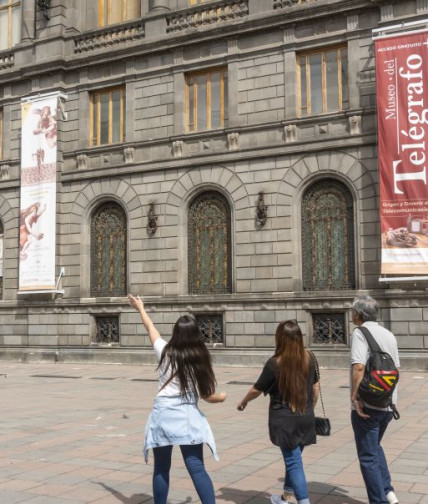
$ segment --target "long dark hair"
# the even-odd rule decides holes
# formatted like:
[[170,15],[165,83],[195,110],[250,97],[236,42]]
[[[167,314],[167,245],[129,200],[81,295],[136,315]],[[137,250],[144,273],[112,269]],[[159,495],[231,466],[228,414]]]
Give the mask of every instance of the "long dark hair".
[[282,400],[287,403],[291,410],[302,414],[305,412],[307,403],[307,382],[309,371],[309,354],[305,349],[303,343],[303,336],[300,328],[296,321],[292,320],[288,320],[280,323],[277,328],[275,336],[276,348],[275,353],[275,357],[279,366],[278,388],[282,396]]
[[189,395],[193,389],[197,390],[200,397],[206,398],[215,392],[216,381],[213,369],[211,356],[205,344],[196,319],[190,315],[183,315],[176,322],[173,329],[172,337],[163,350],[158,369],[165,363],[165,369],[171,368],[171,374],[164,387],[176,377],[179,381],[182,395],[185,396]]

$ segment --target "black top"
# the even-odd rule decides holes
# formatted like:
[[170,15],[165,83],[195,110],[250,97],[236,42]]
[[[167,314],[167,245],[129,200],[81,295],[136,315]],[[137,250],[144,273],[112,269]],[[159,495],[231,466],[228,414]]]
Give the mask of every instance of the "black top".
[[315,426],[315,418],[312,404],[313,398],[313,385],[318,382],[317,374],[315,370],[316,361],[315,356],[311,354],[307,385],[307,404],[305,413],[301,414],[292,412],[287,403],[282,403],[282,396],[278,388],[279,367],[274,357],[270,358],[266,363],[262,372],[254,387],[259,391],[270,395],[269,420],[269,432],[272,443],[283,448],[290,449],[315,443],[316,441]]

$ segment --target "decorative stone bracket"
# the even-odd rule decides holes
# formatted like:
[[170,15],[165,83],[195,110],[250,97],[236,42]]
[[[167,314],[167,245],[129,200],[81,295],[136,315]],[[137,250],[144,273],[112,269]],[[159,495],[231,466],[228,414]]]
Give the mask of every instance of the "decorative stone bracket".
[[184,146],[184,142],[180,140],[176,141],[175,140],[172,144],[173,150],[173,156],[176,157],[182,157],[183,155]]
[[233,150],[238,150],[239,148],[239,133],[235,132],[231,133],[230,132],[227,136],[228,143],[228,147],[230,151]]
[[0,166],[0,180],[8,180],[10,177],[10,165],[6,164]]
[[79,154],[76,159],[77,165],[77,169],[80,170],[84,170],[88,168],[88,163],[89,159],[87,155],[83,154]]
[[124,158],[125,164],[130,164],[134,163],[135,151],[135,149],[131,147],[129,147],[124,149]]
[[349,117],[349,122],[350,134],[353,135],[357,135],[361,134],[361,116],[353,116]]
[[295,125],[288,125],[284,127],[284,135],[286,143],[292,143],[297,141],[297,126]]

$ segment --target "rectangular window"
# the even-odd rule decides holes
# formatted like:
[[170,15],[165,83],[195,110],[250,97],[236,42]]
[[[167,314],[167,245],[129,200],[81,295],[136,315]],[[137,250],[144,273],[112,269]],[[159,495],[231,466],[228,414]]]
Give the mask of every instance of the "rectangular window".
[[98,13],[99,25],[100,27],[131,20],[141,18],[141,0],[98,0]]
[[119,317],[117,316],[104,317],[103,315],[95,317],[96,330],[95,339],[95,343],[108,345],[115,344],[119,344],[120,342]]
[[331,112],[346,109],[349,105],[347,70],[347,47],[337,47],[311,52],[298,54],[297,59],[298,72],[297,70],[299,95],[300,99],[299,104],[300,116],[304,116]]
[[13,0],[0,0],[0,50],[8,49],[20,42],[21,38],[21,1]]
[[121,87],[92,93],[91,98],[90,120],[91,122],[91,146],[95,146],[123,142],[125,137],[125,123],[124,119],[125,111],[125,89]]
[[346,345],[345,315],[344,313],[312,313],[313,333],[313,338],[312,340],[314,344],[334,345],[338,344],[342,345]]
[[227,69],[222,68],[189,74],[186,78],[186,99],[187,129],[189,132],[206,130],[224,127],[227,123],[228,96],[227,87]]

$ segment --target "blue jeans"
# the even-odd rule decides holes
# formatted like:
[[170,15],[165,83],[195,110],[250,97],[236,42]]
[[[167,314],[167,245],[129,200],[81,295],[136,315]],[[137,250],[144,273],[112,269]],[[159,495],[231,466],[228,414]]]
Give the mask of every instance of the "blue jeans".
[[284,491],[291,494],[294,492],[298,504],[309,504],[309,499],[306,479],[303,466],[302,455],[302,447],[299,446],[292,450],[281,448],[286,468],[284,487]]
[[[203,458],[203,444],[195,445],[180,445],[181,452],[187,469],[191,477],[202,504],[215,504],[215,498],[213,484],[205,468]],[[169,488],[169,476],[171,464],[171,458],[173,446],[169,446],[153,448],[154,458],[153,491],[155,504],[166,504]]]
[[383,449],[380,444],[387,427],[392,418],[392,412],[382,411],[366,408],[364,408],[364,412],[371,416],[367,419],[363,419],[354,411],[351,412],[351,419],[361,471],[365,484],[370,504],[389,504],[386,496],[389,491],[393,491],[391,484],[391,479]]

